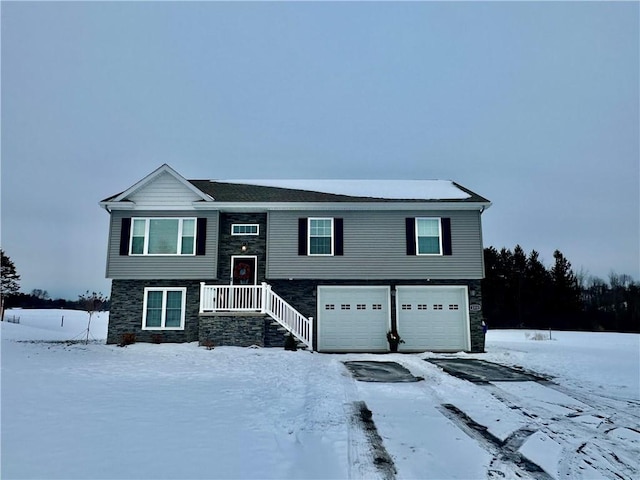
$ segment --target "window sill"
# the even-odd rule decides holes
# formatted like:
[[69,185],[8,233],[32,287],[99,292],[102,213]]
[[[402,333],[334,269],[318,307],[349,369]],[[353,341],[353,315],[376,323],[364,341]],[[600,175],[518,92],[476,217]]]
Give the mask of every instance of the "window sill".
[[130,254],[127,256],[136,257],[194,257],[197,255],[195,254]]
[[184,330],[184,327],[142,327],[143,332],[144,331],[180,331]]

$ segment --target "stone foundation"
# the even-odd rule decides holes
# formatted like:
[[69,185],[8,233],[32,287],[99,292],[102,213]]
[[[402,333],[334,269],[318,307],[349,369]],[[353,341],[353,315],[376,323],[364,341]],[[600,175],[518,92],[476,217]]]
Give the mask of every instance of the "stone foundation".
[[[280,347],[284,345],[285,335],[270,323],[274,321],[268,316],[259,314],[251,315],[228,314],[224,315],[199,315],[200,287],[200,280],[114,280],[112,284],[110,317],[108,331],[107,344],[120,344],[127,335],[134,335],[136,342],[162,343],[169,342],[199,342],[203,344],[245,346]],[[469,293],[469,305],[481,306],[482,301],[480,280],[452,280],[406,281],[395,280],[363,282],[355,281],[269,280],[273,290],[306,317],[317,317],[317,286],[322,285],[390,285],[393,292],[397,285],[467,285]],[[145,287],[187,287],[184,331],[164,331],[142,330],[142,319]],[[471,353],[483,352],[485,348],[485,337],[482,330],[482,309],[469,311],[470,325]],[[391,295],[392,326],[396,324],[395,295]],[[317,339],[317,325],[314,321],[314,339]],[[221,283],[213,280],[202,280],[209,284]]]

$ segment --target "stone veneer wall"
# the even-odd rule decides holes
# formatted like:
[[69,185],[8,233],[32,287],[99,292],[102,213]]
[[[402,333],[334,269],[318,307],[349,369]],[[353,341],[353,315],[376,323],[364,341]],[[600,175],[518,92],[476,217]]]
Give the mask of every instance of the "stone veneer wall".
[[[272,285],[274,291],[298,310],[302,314],[308,317],[317,317],[317,286],[322,285],[369,285],[374,286],[381,285],[386,286],[390,285],[393,293],[397,285],[468,285],[469,299],[469,305],[482,305],[481,280],[451,280],[409,281],[401,280],[371,281],[354,280],[350,281],[340,281],[288,280],[269,280],[268,283]],[[485,346],[485,340],[482,328],[483,310],[469,311],[470,327],[471,352],[475,353],[484,352]],[[392,325],[396,325],[395,295],[391,295],[391,306],[390,304]],[[317,346],[317,322],[314,322],[314,350]]]
[[[199,322],[199,300],[200,282],[192,280],[113,280],[111,291],[111,306],[109,320],[107,340],[108,344],[121,343],[124,334],[134,334],[137,342],[192,342],[198,340]],[[142,330],[142,322],[145,287],[186,287],[185,330]]]
[[[189,342],[198,341],[202,343],[210,341],[215,345],[222,345],[279,347],[284,345],[285,336],[272,325],[272,319],[267,316],[220,315],[206,316],[199,316],[200,281],[190,280],[113,280],[111,294],[111,309],[108,329],[107,344],[121,343],[124,334],[134,334],[137,342]],[[142,313],[145,287],[186,287],[185,330],[165,331],[142,330]],[[423,285],[427,282],[413,281],[347,281],[271,280],[272,290],[281,296],[302,314],[308,317],[317,317],[317,285],[391,285],[393,290],[396,285]],[[482,331],[482,311],[470,311],[471,352],[483,352],[485,348],[485,337]],[[480,280],[431,280],[427,285],[467,285],[469,292],[469,304],[482,305]],[[396,323],[395,296],[391,296],[392,325]],[[314,338],[317,339],[317,325],[314,321]],[[208,279],[207,284],[220,283]]]
[[[229,284],[231,279],[231,257],[244,255],[251,256],[257,256],[257,285],[264,281],[266,269],[266,213],[220,213],[220,220],[219,231],[218,278],[222,284]],[[259,235],[231,235],[231,224],[259,224]],[[241,246],[246,243],[247,250],[242,253]]]
[[214,346],[235,346],[246,347],[254,345],[265,347],[283,347],[285,338],[283,333],[278,331],[276,326],[270,325],[273,321],[269,316],[261,315],[222,314],[220,315],[210,315],[202,316],[200,320],[199,341],[202,346],[210,343]]

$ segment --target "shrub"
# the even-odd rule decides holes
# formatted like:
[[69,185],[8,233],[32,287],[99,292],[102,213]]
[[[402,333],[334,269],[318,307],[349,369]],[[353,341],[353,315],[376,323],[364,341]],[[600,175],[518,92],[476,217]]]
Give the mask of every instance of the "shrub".
[[118,345],[118,346],[123,347],[133,344],[136,342],[136,338],[134,333],[123,333],[121,336],[121,341]]

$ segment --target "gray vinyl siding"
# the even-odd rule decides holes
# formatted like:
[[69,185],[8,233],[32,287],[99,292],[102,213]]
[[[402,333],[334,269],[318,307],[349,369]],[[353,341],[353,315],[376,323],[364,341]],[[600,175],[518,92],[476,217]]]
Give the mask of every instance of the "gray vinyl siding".
[[[269,212],[267,247],[267,279],[389,279],[479,279],[484,276],[480,213],[476,211],[419,211],[338,211],[316,212],[275,211]],[[344,219],[344,256],[298,256],[298,217],[332,217]],[[406,230],[405,221],[406,217],[449,217],[451,222],[452,256],[408,256],[406,249]]]
[[[116,279],[215,279],[217,275],[219,213],[216,211],[121,211],[114,210],[111,214],[106,273],[107,278]],[[199,256],[128,256],[119,254],[119,249],[122,220],[126,217],[188,217],[207,218],[207,230],[205,250],[205,255]]]
[[129,196],[128,199],[143,208],[163,206],[167,208],[174,208],[178,206],[181,208],[191,206],[192,202],[202,200],[199,196],[177,180],[174,176],[168,173],[163,173],[151,182]]

